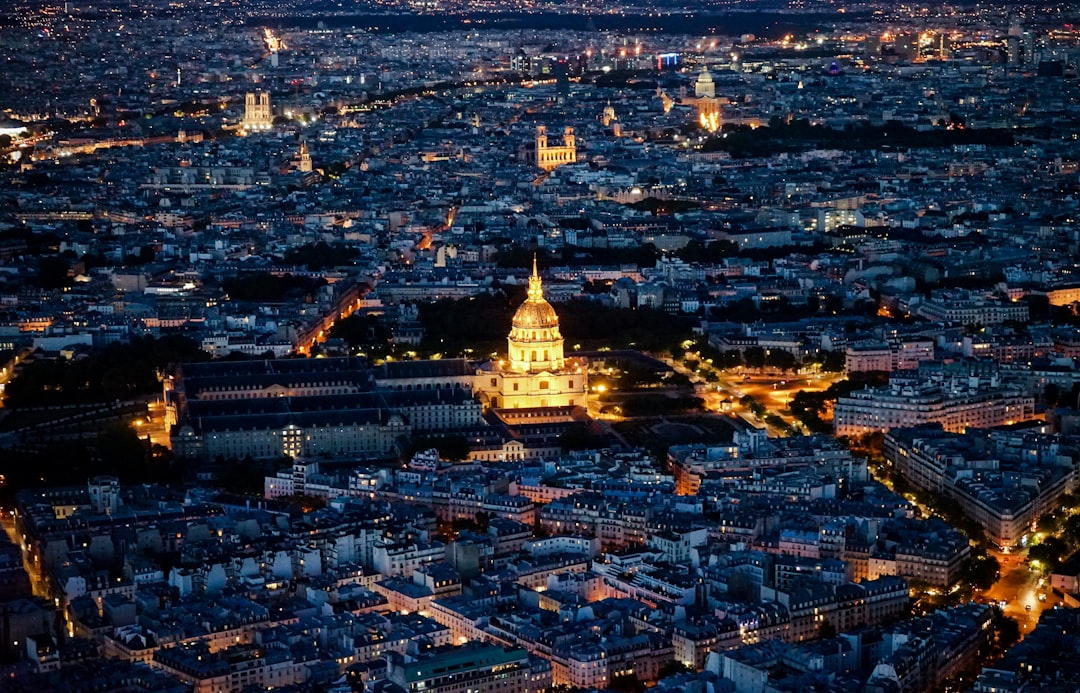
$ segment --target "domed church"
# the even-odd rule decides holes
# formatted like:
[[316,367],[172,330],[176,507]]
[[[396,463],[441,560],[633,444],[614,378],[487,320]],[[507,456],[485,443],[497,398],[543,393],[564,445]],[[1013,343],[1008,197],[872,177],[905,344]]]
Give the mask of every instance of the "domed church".
[[478,374],[474,388],[480,395],[483,402],[491,408],[504,410],[546,408],[586,407],[587,369],[584,359],[566,358],[564,354],[564,341],[559,328],[559,319],[554,309],[543,296],[542,280],[538,274],[534,257],[532,274],[529,279],[527,298],[514,315],[508,339],[507,359],[486,364]]

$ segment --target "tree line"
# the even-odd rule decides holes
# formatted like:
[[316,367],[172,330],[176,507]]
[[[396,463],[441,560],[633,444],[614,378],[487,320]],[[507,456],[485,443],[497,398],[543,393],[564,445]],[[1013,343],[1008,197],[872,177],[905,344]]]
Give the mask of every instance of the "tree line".
[[74,359],[38,360],[22,364],[17,375],[5,388],[4,403],[11,408],[93,403],[127,399],[155,392],[161,388],[159,374],[172,363],[206,361],[211,357],[193,340],[179,335],[156,337],[136,337],[125,343],[117,342],[92,351],[88,356]]

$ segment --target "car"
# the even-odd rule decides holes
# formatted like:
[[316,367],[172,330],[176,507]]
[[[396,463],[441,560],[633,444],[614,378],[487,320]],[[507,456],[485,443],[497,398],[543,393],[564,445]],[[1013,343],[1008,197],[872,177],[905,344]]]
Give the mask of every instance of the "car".
[[1041,602],[1045,602],[1047,597],[1046,598],[1046,594],[1040,594],[1039,597],[1039,601]]
[[1025,604],[1025,610],[1029,612],[1032,610],[1032,606],[1031,604],[1027,604],[1026,606]]

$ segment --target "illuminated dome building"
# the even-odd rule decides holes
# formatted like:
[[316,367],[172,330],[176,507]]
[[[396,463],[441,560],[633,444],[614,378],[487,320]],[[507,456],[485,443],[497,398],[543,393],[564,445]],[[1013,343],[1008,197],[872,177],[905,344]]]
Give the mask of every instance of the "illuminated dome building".
[[711,74],[706,67],[700,74],[695,84],[695,96],[698,98],[711,98],[715,97],[715,84]]
[[608,101],[603,111],[601,118],[601,124],[605,127],[610,127],[618,119],[615,110],[610,101]]
[[527,298],[514,314],[508,340],[507,359],[486,365],[478,375],[475,388],[486,405],[495,409],[586,407],[587,374],[584,360],[564,357],[564,341],[559,328],[559,319],[554,309],[543,296],[542,279],[538,276],[535,260],[529,282]]
[[720,107],[722,102],[716,96],[714,79],[706,67],[700,74],[695,84],[695,94],[694,103],[697,112],[699,125],[710,132],[715,132],[720,128],[722,119]]

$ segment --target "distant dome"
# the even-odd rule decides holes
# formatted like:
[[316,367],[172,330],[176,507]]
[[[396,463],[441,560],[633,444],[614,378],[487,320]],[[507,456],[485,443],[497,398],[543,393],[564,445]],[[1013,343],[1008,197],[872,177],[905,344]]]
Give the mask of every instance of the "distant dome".
[[700,74],[695,84],[695,96],[699,98],[713,98],[715,95],[715,85],[711,74],[707,68],[704,68]]

